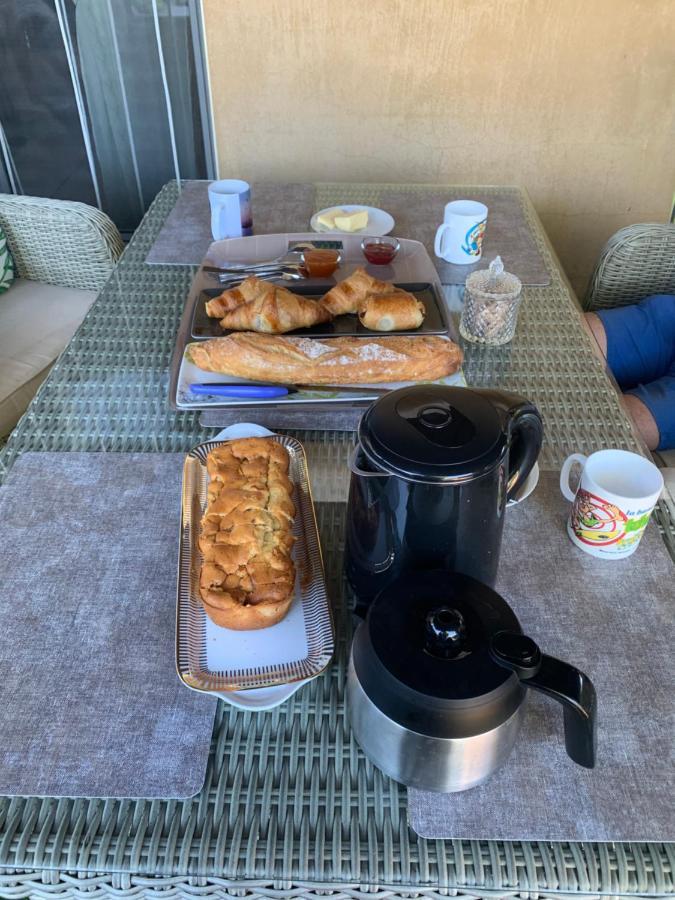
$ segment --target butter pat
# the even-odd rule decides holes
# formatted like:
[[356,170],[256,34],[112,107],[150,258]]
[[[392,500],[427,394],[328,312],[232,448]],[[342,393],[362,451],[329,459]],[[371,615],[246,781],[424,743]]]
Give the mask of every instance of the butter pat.
[[335,220],[336,216],[342,216],[347,215],[343,209],[338,209],[331,212],[322,214],[317,217],[317,221],[320,226],[330,229],[335,229]]
[[368,223],[368,214],[365,210],[343,215],[336,214],[334,220],[334,225],[342,231],[353,232],[365,228]]

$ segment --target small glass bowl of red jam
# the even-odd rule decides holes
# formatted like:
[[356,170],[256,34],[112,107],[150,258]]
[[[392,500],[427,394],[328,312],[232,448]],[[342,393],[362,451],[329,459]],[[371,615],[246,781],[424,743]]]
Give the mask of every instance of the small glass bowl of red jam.
[[374,265],[386,265],[392,263],[400,248],[400,243],[396,238],[385,236],[380,237],[367,237],[362,240],[361,245],[361,249],[368,262]]

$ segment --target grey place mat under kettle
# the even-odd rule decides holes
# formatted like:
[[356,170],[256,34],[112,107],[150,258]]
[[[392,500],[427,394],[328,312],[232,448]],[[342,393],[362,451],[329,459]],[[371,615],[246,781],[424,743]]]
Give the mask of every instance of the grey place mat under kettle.
[[533,496],[507,512],[497,588],[514,609],[526,634],[537,640],[543,651],[575,665],[592,678],[598,695],[598,748],[596,769],[588,770],[575,765],[564,751],[562,707],[536,693],[528,696],[525,722],[509,760],[485,784],[461,793],[439,794],[410,789],[408,795],[410,826],[424,838],[445,838],[562,841],[675,841],[674,780],[675,688],[672,654],[675,614],[675,569],[654,524],[650,524],[634,556],[618,561],[601,561],[573,547],[564,528],[569,505],[560,495],[557,473],[543,473]]
[[0,491],[0,775],[0,795],[187,798],[201,790],[206,772],[216,699],[188,691],[178,680],[175,669],[175,613],[182,454],[26,453],[17,461]]
[[[515,190],[505,193],[484,195],[480,190],[456,193],[451,190],[430,191],[411,199],[410,194],[403,191],[390,190],[380,193],[381,206],[395,218],[394,235],[422,241],[438,271],[441,283],[445,285],[464,284],[468,274],[476,269],[485,267],[497,254],[502,257],[506,270],[516,275],[524,285],[549,285],[550,277],[524,214],[519,193]],[[437,228],[443,221],[445,204],[456,199],[470,199],[480,201],[488,207],[487,226],[482,248],[482,258],[476,263],[469,265],[455,265],[438,258],[434,252],[434,239]]]
[[[199,265],[205,257],[207,249],[212,242],[208,188],[209,181],[183,181],[181,187],[181,192],[176,204],[168,216],[145,261],[149,264],[180,265]],[[267,234],[306,231],[309,227],[309,221],[314,211],[315,188],[312,184],[294,183],[285,184],[254,182],[250,185],[254,234]]]

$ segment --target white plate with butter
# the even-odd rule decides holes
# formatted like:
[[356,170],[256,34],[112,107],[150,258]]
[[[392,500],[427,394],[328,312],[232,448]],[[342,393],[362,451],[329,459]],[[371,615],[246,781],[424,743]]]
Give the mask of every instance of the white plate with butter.
[[377,236],[383,236],[390,233],[395,225],[395,220],[390,214],[383,210],[377,208],[360,205],[346,204],[321,210],[313,215],[310,221],[310,226],[313,231],[320,232],[349,233]]

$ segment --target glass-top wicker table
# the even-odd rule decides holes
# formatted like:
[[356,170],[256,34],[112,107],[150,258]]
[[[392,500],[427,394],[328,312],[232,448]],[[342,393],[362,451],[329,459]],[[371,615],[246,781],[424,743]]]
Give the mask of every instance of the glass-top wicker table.
[[[336,658],[329,670],[272,713],[252,715],[219,703],[205,785],[199,795],[187,801],[26,798],[0,798],[0,897],[250,896],[268,897],[394,895],[538,896],[665,895],[673,893],[674,848],[666,844],[547,843],[421,839],[407,827],[405,790],[373,768],[357,748],[344,718],[342,694],[351,627],[341,578],[341,551],[351,433],[304,431],[297,434],[306,447],[338,633]],[[173,182],[161,190],[102,293],[0,455],[0,480],[23,450],[184,452],[207,436],[196,413],[174,413],[167,405],[168,369],[177,326],[195,269],[179,266],[146,266],[144,259],[179,193]],[[552,277],[548,287],[525,287],[516,339],[505,349],[466,348],[465,374],[470,385],[502,387],[528,396],[543,412],[547,436],[539,465],[553,470],[573,451],[588,453],[605,446],[640,449],[614,389],[580,325],[579,310],[525,193],[521,194],[525,215]],[[317,184],[315,209],[349,201],[377,205],[379,191],[393,186]],[[669,547],[675,546],[675,530],[663,507],[658,519]],[[408,186],[412,202],[422,203],[431,186]],[[486,194],[512,189],[484,188]]]

